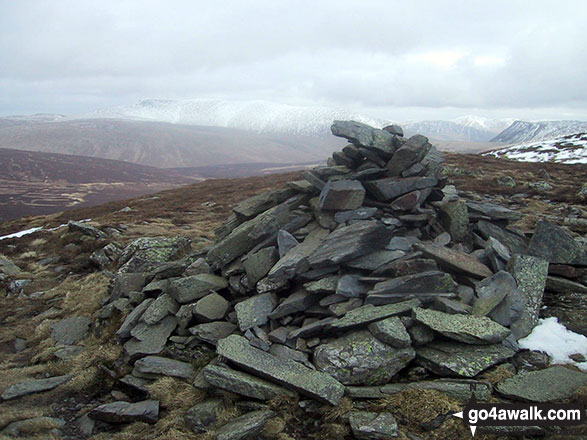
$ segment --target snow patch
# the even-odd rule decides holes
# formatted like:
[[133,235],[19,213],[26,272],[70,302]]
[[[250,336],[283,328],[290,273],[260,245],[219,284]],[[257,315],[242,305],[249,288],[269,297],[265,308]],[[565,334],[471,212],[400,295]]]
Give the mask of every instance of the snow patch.
[[41,227],[36,227],[21,231],[0,237],[0,240],[8,239],[13,238],[19,238],[25,235],[27,235],[38,231],[44,229]]
[[570,355],[576,354],[580,354],[587,358],[587,338],[583,335],[575,333],[569,330],[563,325],[559,323],[557,317],[552,317],[539,320],[539,324],[535,327],[530,335],[518,341],[520,347],[525,349],[544,352],[548,354],[553,364],[574,364],[583,371],[587,371],[587,362],[576,362],[569,358]]

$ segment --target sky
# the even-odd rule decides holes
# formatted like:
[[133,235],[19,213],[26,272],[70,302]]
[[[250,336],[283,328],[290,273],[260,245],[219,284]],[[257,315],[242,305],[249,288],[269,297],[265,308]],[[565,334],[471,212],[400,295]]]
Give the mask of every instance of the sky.
[[216,98],[229,99],[259,99],[297,105],[316,105],[355,110],[390,119],[447,119],[470,114],[495,118],[542,119],[587,119],[587,1],[509,0],[505,1],[329,0],[166,1],[84,0],[26,1],[0,0],[0,115],[43,113],[77,114],[136,102],[142,98],[165,99]]

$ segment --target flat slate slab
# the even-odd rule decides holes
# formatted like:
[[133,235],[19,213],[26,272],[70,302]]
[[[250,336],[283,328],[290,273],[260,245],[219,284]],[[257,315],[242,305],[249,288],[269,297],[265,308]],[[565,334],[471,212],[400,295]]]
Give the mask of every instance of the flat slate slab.
[[144,355],[151,355],[160,353],[164,348],[168,338],[177,326],[177,320],[175,316],[168,316],[157,324],[150,326],[144,323],[139,323],[131,332],[132,338],[124,344],[124,348],[127,354],[133,358]]
[[1,395],[2,400],[8,400],[30,394],[39,392],[48,391],[70,380],[72,376],[68,374],[68,375],[57,376],[49,378],[23,382],[8,386]]
[[51,335],[57,344],[64,345],[73,345],[83,339],[88,332],[92,321],[90,318],[83,316],[72,316],[74,317],[67,318],[55,323],[51,327]]
[[425,255],[437,261],[441,266],[445,266],[452,270],[474,276],[480,278],[490,277],[493,273],[489,268],[477,260],[474,256],[461,252],[431,243],[417,243],[413,246],[418,250],[422,251]]
[[449,338],[459,341],[471,344],[491,344],[499,342],[506,338],[510,333],[509,329],[484,316],[476,316],[457,314],[449,314],[431,309],[415,308],[413,311],[413,316],[416,321],[421,323]]
[[242,368],[256,375],[284,385],[312,398],[333,405],[337,405],[344,393],[344,386],[328,374],[312,370],[294,361],[277,357],[251,346],[247,339],[236,335],[232,335],[218,342],[217,353]]
[[391,317],[381,321],[375,322],[369,325],[368,328],[372,335],[381,341],[393,347],[400,348],[405,348],[411,346],[411,340],[410,336],[399,317]]
[[380,413],[372,412],[359,411],[350,413],[349,421],[354,438],[358,440],[383,440],[398,436],[399,434],[397,421],[391,413],[384,412]]
[[338,211],[349,210],[353,210],[361,207],[365,196],[365,190],[361,183],[355,180],[345,180],[335,181],[329,180],[322,190],[319,198],[320,210],[334,210]]
[[182,378],[190,378],[194,373],[194,368],[188,363],[180,361],[159,356],[148,356],[136,361],[134,365],[133,374],[134,376],[152,379],[156,379],[162,376],[170,376]]
[[210,344],[215,345],[217,344],[218,340],[222,339],[233,333],[237,328],[237,326],[228,321],[218,321],[216,322],[200,324],[193,327],[189,328],[190,333],[199,339]]
[[587,373],[570,369],[562,366],[554,366],[542,370],[527,372],[521,372],[514,376],[498,384],[496,389],[501,395],[518,400],[536,402],[551,402],[563,400],[569,398],[580,388],[587,385]]
[[153,400],[147,400],[133,403],[122,401],[115,402],[102,405],[95,408],[88,413],[89,417],[95,420],[100,420],[113,423],[125,423],[136,422],[157,423],[159,412],[159,401]]
[[472,345],[454,342],[434,342],[425,346],[416,348],[417,358],[417,362],[434,373],[442,376],[473,377],[490,367],[494,365],[502,362],[514,355],[515,351],[501,344],[485,345]]
[[203,376],[207,382],[216,387],[223,389],[248,397],[260,400],[267,401],[279,396],[294,396],[293,392],[275,384],[246,373],[223,366],[217,365],[208,365],[203,370]]
[[348,312],[341,318],[333,322],[329,325],[329,329],[336,331],[344,331],[361,326],[365,326],[374,322],[393,316],[404,314],[419,306],[422,303],[416,299],[406,301],[382,306],[376,306],[369,304],[352,310]]
[[269,421],[277,415],[272,410],[259,410],[251,412],[232,420],[218,429],[216,432],[215,440],[243,440],[247,438],[256,438],[267,421]]
[[393,177],[384,179],[369,181],[363,183],[367,191],[380,201],[389,201],[416,190],[420,190],[433,187],[438,183],[437,179],[433,177],[420,177],[398,178]]
[[270,315],[276,307],[278,302],[277,297],[272,293],[264,293],[266,294],[256,295],[249,298],[236,304],[235,309],[240,330],[245,331],[253,327],[264,325],[268,320]]

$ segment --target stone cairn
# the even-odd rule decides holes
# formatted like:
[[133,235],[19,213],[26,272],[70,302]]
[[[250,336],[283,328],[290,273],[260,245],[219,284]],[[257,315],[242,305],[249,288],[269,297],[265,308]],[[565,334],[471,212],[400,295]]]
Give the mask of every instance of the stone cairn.
[[[529,385],[520,380],[500,383],[495,389],[475,378],[489,368],[518,356],[517,340],[528,335],[537,323],[550,264],[568,271],[587,264],[585,249],[559,226],[541,221],[531,240],[507,224],[520,218],[520,214],[502,206],[463,199],[441,179],[441,155],[423,135],[405,138],[399,126],[376,129],[354,121],[334,121],[331,132],[351,143],[332,155],[327,165],[303,173],[303,180],[291,182],[285,188],[266,192],[239,203],[226,223],[217,230],[217,241],[204,252],[158,265],[147,264],[163,249],[186,249],[184,241],[134,242],[119,255],[112,247],[93,257],[97,261],[117,257],[120,268],[113,281],[110,300],[101,312],[101,319],[131,308],[117,334],[134,369],[120,382],[142,392],[151,380],[164,376],[195,378],[194,385],[211,393],[220,388],[257,401],[255,410],[219,429],[217,439],[232,439],[256,433],[275,413],[261,404],[278,396],[295,395],[336,406],[345,394],[354,400],[380,398],[411,388],[439,390],[467,402],[476,384],[476,399],[487,400],[494,391],[502,396],[533,400],[523,394]],[[147,400],[136,403],[117,402],[100,406],[90,413],[91,418],[114,421],[141,420],[155,422],[159,402]],[[397,435],[397,425],[391,413],[351,412],[349,422],[356,438],[382,438]],[[215,419],[215,412],[222,400],[212,396],[189,411],[184,420],[196,432],[203,432]],[[561,367],[550,367],[548,375],[533,378],[539,383],[560,381],[571,388],[585,384],[586,375]],[[207,345],[219,355],[198,372],[172,354],[193,351]],[[553,276],[562,283],[570,280]]]

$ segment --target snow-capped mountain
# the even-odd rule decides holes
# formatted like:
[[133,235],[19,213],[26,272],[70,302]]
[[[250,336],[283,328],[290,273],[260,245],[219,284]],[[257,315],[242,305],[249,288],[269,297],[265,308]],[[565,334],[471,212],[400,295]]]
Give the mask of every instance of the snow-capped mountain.
[[570,164],[587,163],[587,132],[583,132],[554,138],[508,146],[503,148],[484,153],[482,155],[497,157],[526,162],[552,162]]
[[316,107],[296,106],[265,101],[234,101],[210,99],[194,99],[177,101],[169,100],[149,100],[140,100],[137,104],[121,106],[72,117],[70,119],[104,118],[117,119],[137,119],[188,125],[210,126],[241,129],[258,133],[279,134],[314,135],[330,134],[330,127],[333,121],[339,119],[354,120],[378,127],[386,126],[389,121],[368,117],[364,115],[344,110],[325,107]]
[[405,132],[409,134],[421,133],[431,138],[439,140],[443,140],[479,142],[486,142],[493,138],[497,134],[511,124],[512,120],[502,119],[499,120],[473,116],[465,116],[451,120],[433,120],[403,123],[403,127]]
[[453,118],[453,122],[466,127],[469,127],[484,131],[499,133],[509,127],[516,120],[512,118],[496,119],[486,118],[473,115],[468,115],[454,119]]
[[530,122],[517,120],[491,140],[491,142],[498,142],[508,144],[516,144],[524,142],[559,138],[567,135],[587,132],[587,121],[581,121],[568,120],[558,121],[552,121]]

